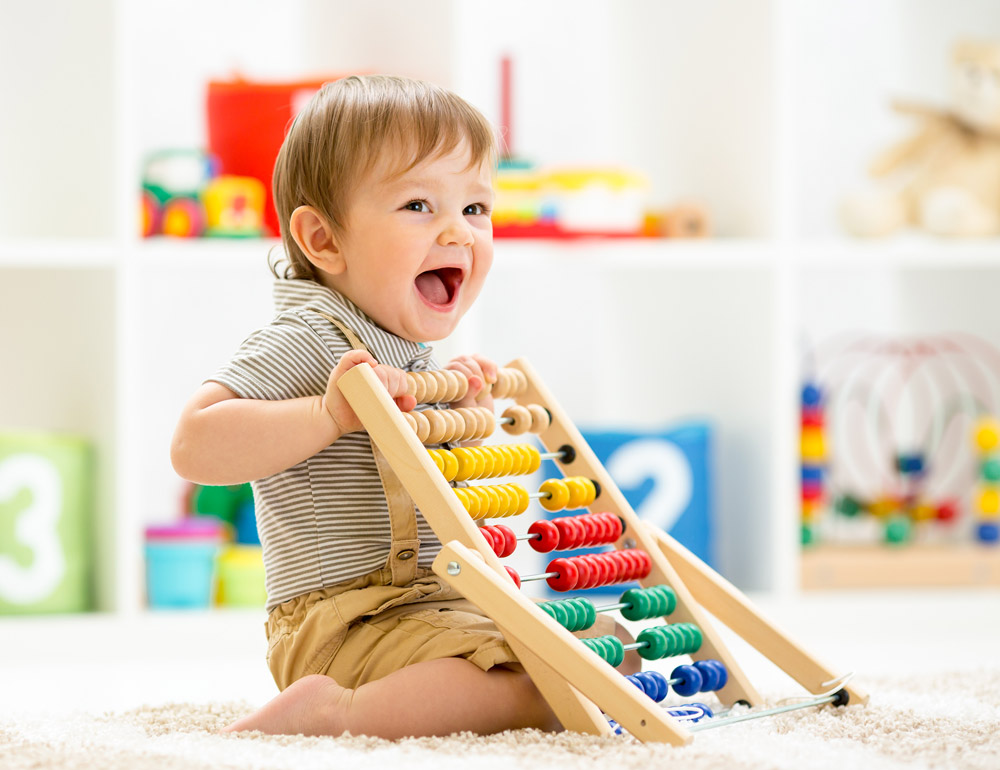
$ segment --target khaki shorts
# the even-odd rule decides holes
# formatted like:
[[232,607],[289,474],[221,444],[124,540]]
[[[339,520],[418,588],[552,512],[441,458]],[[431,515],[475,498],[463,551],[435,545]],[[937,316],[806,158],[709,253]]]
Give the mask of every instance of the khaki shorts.
[[[519,667],[516,657],[495,624],[479,609],[427,569],[419,569],[414,580],[406,586],[393,586],[387,568],[356,579],[292,599],[273,609],[265,624],[268,641],[268,664],[279,690],[310,674],[326,674],[343,687],[354,688],[381,678],[408,665],[441,658],[462,657],[484,670],[503,665]],[[616,632],[612,618],[598,614],[597,624],[582,635],[593,636]]]

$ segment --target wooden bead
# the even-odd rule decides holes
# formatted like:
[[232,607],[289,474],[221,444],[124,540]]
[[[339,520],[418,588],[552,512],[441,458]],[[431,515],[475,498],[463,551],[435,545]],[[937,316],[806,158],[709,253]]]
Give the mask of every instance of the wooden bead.
[[459,373],[451,370],[440,370],[441,374],[445,378],[447,385],[442,399],[444,402],[451,403],[458,400],[457,394],[460,388],[460,381],[463,379]]
[[414,411],[408,413],[412,418],[414,422],[417,439],[422,443],[426,443],[430,428],[430,424],[425,413]]
[[458,440],[462,440],[468,429],[467,420],[463,410],[457,409],[448,409],[447,412],[453,424],[453,436],[452,441]]
[[443,442],[451,425],[450,421],[438,410],[427,410],[424,414],[430,426],[430,430],[424,443],[438,444]]
[[477,407],[478,413],[482,418],[485,424],[481,431],[481,435],[477,436],[480,438],[486,438],[493,434],[496,428],[496,419],[492,410],[484,407]]
[[467,396],[469,385],[467,378],[458,372],[452,372],[457,383],[457,387],[451,401],[459,401]]
[[417,403],[425,403],[424,398],[426,391],[426,383],[422,372],[410,372],[408,375],[408,379],[412,382],[413,388],[412,394],[414,397]]
[[530,432],[537,434],[543,433],[549,427],[551,420],[548,410],[538,404],[530,404],[526,407],[531,416],[531,423]]
[[407,394],[416,397],[417,389],[417,378],[413,372],[406,372],[407,382]]
[[503,424],[503,430],[509,434],[514,435],[520,435],[525,433],[530,429],[532,422],[532,418],[530,413],[527,408],[519,405],[514,405],[509,407],[504,411],[502,416],[512,420],[512,422]]
[[429,371],[424,373],[424,378],[426,385],[426,389],[424,395],[424,401],[427,403],[437,403],[441,400],[440,396],[443,389],[443,384],[442,379],[438,377],[438,371]]
[[417,424],[412,412],[401,412],[402,416],[412,430],[416,431]]
[[526,374],[523,371],[515,369],[508,370],[511,372],[514,378],[514,385],[511,393],[511,397],[523,395],[528,390],[528,382]]
[[497,381],[493,384],[491,392],[494,398],[504,398],[508,397],[511,387],[511,378],[508,369],[502,368],[498,370]]

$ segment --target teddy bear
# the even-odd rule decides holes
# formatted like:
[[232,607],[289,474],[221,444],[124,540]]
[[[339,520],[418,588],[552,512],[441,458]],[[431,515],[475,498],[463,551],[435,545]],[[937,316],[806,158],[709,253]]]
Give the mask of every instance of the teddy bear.
[[943,110],[895,101],[893,109],[918,120],[918,128],[912,135],[878,155],[868,171],[877,183],[844,199],[840,209],[840,219],[847,232],[859,236],[884,236],[908,226],[939,236],[970,237],[1000,235],[1000,42],[963,41],[954,45],[952,61],[952,110]]

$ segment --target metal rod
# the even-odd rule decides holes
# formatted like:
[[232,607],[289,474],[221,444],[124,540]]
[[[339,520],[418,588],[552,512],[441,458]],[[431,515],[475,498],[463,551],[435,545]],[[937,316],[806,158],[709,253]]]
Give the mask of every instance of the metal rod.
[[696,732],[763,717],[775,715],[795,710],[822,705],[839,699],[840,695],[837,693],[811,700],[758,712],[750,712],[746,714],[721,719],[709,720],[696,723],[687,728],[690,732]]

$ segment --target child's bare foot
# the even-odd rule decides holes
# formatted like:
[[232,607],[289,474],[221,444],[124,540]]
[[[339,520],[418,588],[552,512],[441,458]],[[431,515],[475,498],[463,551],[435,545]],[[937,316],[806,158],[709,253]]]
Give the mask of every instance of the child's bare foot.
[[337,684],[332,678],[322,675],[310,675],[296,681],[256,712],[233,723],[220,732],[259,731],[272,734],[339,735],[346,730],[346,714],[353,692]]

